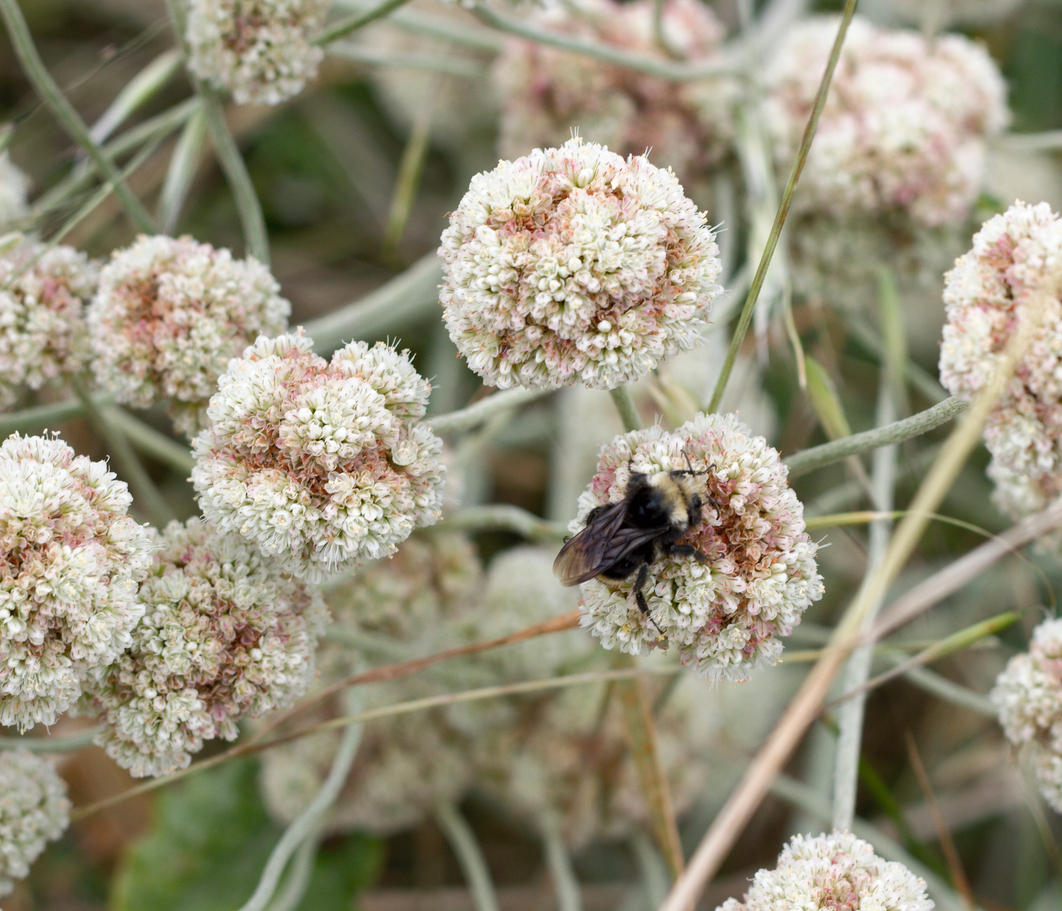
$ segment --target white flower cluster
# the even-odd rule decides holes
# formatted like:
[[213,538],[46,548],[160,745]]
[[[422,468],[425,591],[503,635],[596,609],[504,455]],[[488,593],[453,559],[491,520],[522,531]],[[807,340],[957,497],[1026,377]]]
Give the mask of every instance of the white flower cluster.
[[998,678],[990,695],[1007,739],[1030,760],[1041,794],[1056,811],[1062,813],[1062,619],[1050,619],[1041,623],[1033,632],[1029,652],[1014,656]]
[[774,870],[758,870],[742,902],[731,898],[718,907],[717,911],[852,911],[858,909],[888,911],[931,911],[936,905],[927,897],[925,883],[900,863],[886,861],[875,854],[872,845],[847,832],[834,832],[813,837],[796,835],[783,850]]
[[[1004,83],[994,62],[980,46],[960,35],[941,35],[930,40],[913,31],[881,29],[858,17],[851,22],[795,201],[795,208],[842,216],[903,210],[916,223],[933,226],[967,217],[982,185],[987,138],[1001,131],[1008,121]],[[779,167],[788,168],[798,148],[839,25],[836,17],[815,17],[790,29],[766,67],[765,122],[773,133]]]
[[47,382],[78,372],[88,360],[87,336],[84,319],[84,306],[95,292],[98,280],[98,269],[85,255],[68,246],[44,244],[24,239],[0,256],[0,407],[10,407],[23,387],[39,389]]
[[43,852],[47,842],[59,838],[69,825],[70,802],[66,794],[66,786],[50,762],[25,750],[0,752],[0,895],[6,895],[14,889],[14,880],[25,878],[33,861]]
[[388,556],[419,526],[434,524],[441,512],[444,469],[441,460],[442,443],[419,419],[424,415],[431,385],[416,373],[407,355],[386,345],[351,342],[333,355],[330,364],[313,353],[311,340],[300,334],[260,339],[230,363],[208,408],[208,426],[191,444],[197,462],[191,475],[204,516],[221,530],[238,534],[274,558],[283,569],[309,581],[318,581],[329,573]]
[[657,426],[621,435],[602,448],[597,473],[578,501],[578,513],[569,530],[580,532],[591,509],[624,499],[631,472],[653,473],[687,468],[687,457],[694,470],[705,472],[702,522],[682,539],[708,558],[702,564],[691,557],[662,557],[653,563],[644,593],[652,619],[642,614],[631,596],[630,585],[607,584],[596,578],[582,584],[582,623],[608,648],[639,655],[660,644],[676,644],[681,659],[710,679],[746,679],[753,668],[778,661],[782,648],[780,638],[791,634],[806,609],[824,593],[815,558],[817,547],[805,530],[802,505],[788,484],[787,472],[777,452],[761,437],[753,436],[734,415],[702,414],[670,433]]
[[160,536],[161,548],[139,592],[147,611],[133,633],[131,646],[111,665],[93,674],[85,685],[88,702],[105,724],[96,741],[120,765],[137,777],[165,774],[186,766],[209,738],[236,739],[238,719],[256,716],[285,706],[304,693],[313,677],[316,643],[328,615],[320,596],[276,570],[271,560],[233,536],[220,535],[196,518],[185,526],[173,521]]
[[556,388],[577,383],[608,389],[643,375],[667,357],[694,345],[720,290],[718,246],[702,212],[687,198],[673,173],[654,167],[644,156],[623,158],[598,145],[573,138],[558,149],[538,149],[514,161],[501,161],[494,170],[476,175],[440,240],[444,279],[440,295],[449,334],[473,371],[498,387]]
[[79,698],[84,675],[111,661],[132,643],[131,633],[144,612],[137,594],[137,583],[144,577],[151,558],[150,532],[127,515],[131,500],[127,487],[104,464],[76,454],[57,438],[21,437],[15,434],[0,446],[0,723],[25,729],[37,723],[50,724]]
[[[659,164],[673,168],[688,189],[704,180],[728,150],[735,131],[734,105],[737,93],[733,77],[720,76],[677,83],[541,43],[511,38],[496,59],[493,75],[503,107],[498,148],[502,157],[515,157],[534,147],[555,145],[574,131],[621,154],[640,154],[650,148]],[[575,3],[550,5],[535,14],[533,24],[549,32],[578,38],[643,57],[667,58],[657,39],[652,0],[618,3],[613,0],[581,0]],[[704,64],[719,59],[725,28],[710,8],[698,0],[667,0],[660,8],[662,33],[669,49],[690,64]]]
[[324,50],[311,42],[323,25],[331,0],[191,0],[187,13],[186,39],[189,47],[189,67],[196,76],[230,93],[238,104],[278,104],[299,93],[308,81],[315,77]]
[[198,243],[189,237],[141,236],[132,246],[115,252],[100,274],[99,291],[88,312],[89,331],[95,354],[94,367],[99,385],[119,401],[142,408],[168,397],[177,428],[189,436],[201,429],[206,404],[228,362],[261,335],[274,335],[285,331],[291,304],[279,294],[279,287],[269,270],[255,259],[236,260],[229,251]]
[[974,237],[972,250],[958,259],[946,278],[944,299],[948,313],[940,355],[940,382],[953,394],[971,400],[993,372],[1012,333],[1023,319],[1041,321],[1011,380],[986,421],[984,437],[992,459],[988,472],[996,486],[995,499],[1004,511],[1016,517],[1038,511],[1062,494],[1062,336],[1057,329],[1062,322],[1062,221],[1045,202],[1034,206],[1017,202],[1004,213],[988,220]]
[[25,174],[14,164],[6,153],[0,153],[0,232],[16,225],[26,215],[29,181]]

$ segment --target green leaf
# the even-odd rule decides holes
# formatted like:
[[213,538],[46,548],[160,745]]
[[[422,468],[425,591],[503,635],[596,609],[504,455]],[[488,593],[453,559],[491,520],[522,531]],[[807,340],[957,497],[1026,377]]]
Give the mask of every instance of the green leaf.
[[[269,853],[281,835],[280,827],[271,822],[262,805],[257,786],[258,763],[249,759],[226,763],[160,792],[151,829],[128,850],[115,876],[110,903],[112,911],[229,911],[242,905],[254,890]],[[350,911],[353,896],[370,882],[376,871],[378,854],[376,843],[366,838],[350,837],[325,845],[315,860],[313,877],[299,908],[305,911]]]
[[832,380],[823,366],[811,356],[807,356],[805,360],[808,393],[813,407],[828,437],[832,440],[851,435],[852,431],[843,411],[838,394]]

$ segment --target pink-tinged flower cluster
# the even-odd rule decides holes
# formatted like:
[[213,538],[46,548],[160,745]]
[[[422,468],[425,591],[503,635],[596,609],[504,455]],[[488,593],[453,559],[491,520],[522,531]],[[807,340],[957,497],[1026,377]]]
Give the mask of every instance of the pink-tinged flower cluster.
[[299,93],[308,81],[313,78],[323,57],[323,49],[312,42],[325,20],[331,0],[191,0],[187,12],[186,38],[189,51],[189,67],[196,76],[231,94],[236,102],[275,105]]
[[[337,634],[322,646],[319,659],[324,684],[331,684],[361,670],[366,657],[374,663],[428,654],[468,641],[476,641],[477,634],[464,631],[477,625],[483,571],[473,545],[461,535],[432,532],[406,541],[392,558],[372,565],[328,593]],[[386,834],[408,828],[423,820],[438,802],[458,800],[473,778],[468,738],[454,727],[452,707],[380,718],[367,725],[347,781],[328,818],[330,832],[361,830]],[[267,808],[279,821],[291,822],[323,785],[340,739],[338,732],[326,731],[273,748],[262,757],[261,791]],[[428,675],[334,693],[307,716],[301,712],[297,726],[439,693],[439,682],[429,669]],[[343,635],[350,635],[350,644],[344,644]],[[444,686],[454,681],[443,677]]]
[[1062,219],[1045,203],[1031,206],[1018,201],[1002,214],[989,219],[974,237],[972,250],[960,257],[946,277],[944,298],[947,314],[940,356],[940,382],[955,395],[971,400],[993,373],[1016,326],[1028,318],[1041,321],[1009,384],[995,405],[985,425],[984,438],[993,459],[987,472],[995,483],[995,500],[1008,513],[1017,517],[1037,511],[1062,494],[1062,334]]
[[151,534],[126,514],[132,500],[125,485],[104,464],[78,455],[58,438],[21,437],[16,434],[0,444],[0,724],[27,728],[39,723],[50,724],[78,699],[85,674],[111,661],[131,643],[131,633],[144,612],[137,594],[137,583],[144,577],[151,558]]
[[222,531],[234,533],[260,548],[288,572],[314,582],[330,573],[391,555],[416,527],[434,524],[440,515],[445,471],[441,459],[442,442],[422,422],[431,386],[414,369],[408,355],[383,344],[349,343],[326,361],[313,353],[311,340],[301,334],[260,339],[230,364],[208,406],[208,426],[192,442],[196,464],[191,475],[204,516]]
[[[857,17],[850,25],[794,204],[797,209],[839,216],[902,211],[917,224],[936,226],[967,217],[981,188],[987,139],[1002,130],[1008,119],[1004,83],[994,62],[980,46],[959,35],[939,35],[930,40],[913,31],[881,29]],[[790,29],[766,67],[765,123],[772,132],[779,166],[787,170],[796,154],[838,28],[837,17],[816,17]]]
[[134,776],[155,776],[185,767],[208,739],[236,739],[237,721],[287,706],[305,692],[314,675],[314,652],[328,613],[319,595],[278,571],[269,558],[233,536],[222,535],[197,518],[184,525],[173,521],[160,536],[160,549],[139,593],[147,609],[126,651],[109,666],[94,673],[85,684],[87,702],[105,724],[95,741]]
[[[623,155],[640,154],[651,148],[656,162],[672,168],[687,187],[703,179],[725,154],[734,135],[736,87],[731,77],[713,77],[678,83],[524,39],[509,39],[498,56],[492,75],[502,104],[499,145],[501,157],[512,158],[531,148],[558,145],[574,131]],[[694,65],[717,61],[725,29],[710,8],[697,0],[667,0],[662,7],[662,28],[667,50],[657,42],[653,0],[638,0],[623,4],[607,0],[585,0],[577,4],[549,6],[533,19],[534,25],[567,37],[576,37],[635,55],[668,60],[671,53]]]
[[0,231],[16,226],[27,213],[27,198],[29,187],[29,181],[25,174],[12,162],[6,153],[0,153]]
[[716,911],[856,911],[860,909],[878,909],[890,911],[931,911],[935,906],[926,893],[926,883],[900,863],[887,861],[875,854],[873,846],[848,832],[836,831],[816,836],[795,835],[784,849],[774,870],[759,869],[743,900],[728,899]]
[[190,237],[140,236],[132,246],[114,253],[100,275],[99,291],[87,314],[94,353],[94,367],[99,385],[121,402],[143,408],[168,398],[177,429],[190,436],[202,427],[206,403],[216,390],[218,379],[229,361],[260,336],[285,332],[291,304],[279,294],[279,287],[269,270],[255,259],[235,260],[229,251],[198,243]]
[[1030,762],[1043,798],[1057,811],[1062,813],[1062,619],[1047,619],[1034,630],[1029,651],[1013,657],[999,676],[990,695],[1007,739]]
[[661,556],[652,563],[644,593],[652,619],[642,614],[630,592],[634,577],[619,584],[595,578],[582,584],[582,623],[607,647],[639,655],[658,645],[677,646],[680,658],[709,679],[746,679],[753,668],[778,661],[783,646],[779,638],[789,635],[809,605],[823,596],[823,585],[815,560],[817,547],[805,530],[802,505],[788,484],[786,469],[777,453],[764,438],[753,436],[735,415],[701,414],[670,433],[657,426],[616,437],[602,449],[596,474],[578,502],[578,515],[569,528],[574,533],[582,529],[589,511],[624,499],[632,471],[650,474],[687,468],[687,457],[694,470],[703,471],[702,522],[686,534],[680,543],[692,545],[707,558],[703,564],[692,557]]
[[98,280],[98,269],[84,254],[70,247],[44,244],[19,238],[12,247],[0,254],[0,407],[10,407],[23,387],[39,389],[47,382],[76,373],[88,360],[87,336],[84,318],[84,306],[95,292]]
[[58,839],[69,825],[70,801],[67,796],[65,784],[49,761],[25,750],[0,752],[0,895],[6,895],[14,889],[14,880],[25,878],[30,866],[43,851],[48,842]]
[[575,383],[608,389],[642,376],[666,358],[695,344],[720,290],[718,246],[702,212],[686,197],[674,174],[651,165],[645,157],[622,158],[599,145],[572,139],[559,148],[541,149],[476,176],[440,238],[444,277],[440,295],[449,334],[472,370],[497,387],[557,388]]

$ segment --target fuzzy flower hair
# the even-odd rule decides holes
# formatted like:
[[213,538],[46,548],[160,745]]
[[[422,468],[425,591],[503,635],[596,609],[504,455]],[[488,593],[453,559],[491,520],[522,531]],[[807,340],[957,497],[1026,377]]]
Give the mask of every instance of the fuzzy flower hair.
[[631,580],[607,584],[597,577],[581,585],[582,623],[608,648],[641,655],[656,645],[676,645],[681,659],[709,679],[745,680],[754,667],[776,663],[783,647],[779,638],[789,635],[809,605],[823,596],[823,586],[815,561],[817,546],[806,533],[802,505],[787,483],[787,472],[777,452],[761,437],[752,436],[735,415],[701,414],[670,433],[657,426],[619,436],[602,448],[595,477],[579,499],[577,518],[569,525],[573,534],[581,530],[591,509],[624,500],[632,471],[646,474],[687,468],[687,456],[694,471],[705,472],[702,521],[681,540],[704,554],[703,564],[692,557],[663,556],[653,562],[644,592],[651,617],[642,615],[631,593]]
[[144,408],[166,397],[178,429],[190,436],[202,428],[205,406],[230,358],[236,357],[261,334],[274,335],[286,330],[290,307],[268,269],[255,259],[236,260],[229,251],[198,243],[189,237],[141,236],[131,247],[115,252],[101,273],[99,291],[87,314],[95,357],[94,366],[98,383],[121,402]]
[[1030,760],[1042,795],[1051,807],[1062,814],[1062,619],[1049,619],[1040,624],[1033,633],[1029,652],[1014,656],[1000,675],[990,695],[1005,734],[1010,743]]
[[43,851],[47,843],[60,837],[68,826],[71,804],[66,793],[66,786],[50,762],[26,750],[0,751],[0,895],[6,895],[14,889],[14,880],[25,878],[30,866]]
[[296,95],[316,73],[324,51],[311,41],[323,25],[331,0],[190,0],[187,16],[186,38],[189,48],[189,67],[196,76],[231,94],[237,103],[276,105]]
[[947,314],[940,356],[940,381],[952,394],[971,400],[992,373],[1017,323],[1028,317],[1041,321],[1012,379],[987,420],[983,436],[993,459],[987,471],[996,485],[995,500],[1006,513],[1018,517],[1041,510],[1062,493],[1062,337],[1062,221],[1045,202],[1034,206],[1017,202],[1004,213],[988,220],[974,237],[972,250],[958,259],[946,277],[944,298]]
[[694,344],[720,291],[718,248],[704,215],[685,195],[674,174],[651,165],[644,155],[625,159],[596,144],[572,139],[559,148],[541,149],[476,176],[442,236],[443,283],[440,295],[449,334],[472,370],[497,387],[556,388],[577,383],[608,389],[642,376],[666,358]]
[[221,530],[237,534],[259,547],[289,573],[316,582],[329,573],[391,555],[416,527],[433,524],[440,516],[444,475],[440,440],[419,420],[425,413],[430,385],[414,371],[407,352],[398,352],[387,345],[352,342],[334,354],[330,363],[313,353],[311,340],[301,334],[260,339],[230,363],[208,408],[209,425],[192,443],[196,464],[191,475],[204,516]]
[[114,663],[92,675],[85,688],[89,703],[105,724],[95,742],[134,776],[156,776],[185,767],[208,739],[237,737],[237,720],[285,707],[305,692],[314,675],[314,650],[328,613],[318,595],[278,571],[270,559],[238,539],[220,534],[196,518],[183,525],[173,521],[160,536],[161,547],[140,592],[147,612],[133,633],[132,644]]
[[[959,35],[936,36],[931,41],[913,31],[881,29],[858,17],[851,22],[795,202],[798,207],[839,216],[905,211],[915,222],[933,227],[967,217],[981,188],[987,139],[1001,131],[1008,121],[1004,83],[994,62],[980,46]],[[788,169],[797,150],[838,28],[837,17],[816,17],[790,29],[766,68],[765,122],[773,132],[778,165]]]
[[47,382],[76,373],[88,360],[87,335],[84,318],[84,307],[96,290],[99,270],[85,255],[70,247],[23,240],[0,256],[0,407],[11,407],[23,386],[38,390]]
[[[672,167],[686,186],[703,179],[724,155],[733,137],[735,89],[730,79],[721,77],[676,83],[534,42],[511,38],[499,55],[492,74],[503,106],[499,141],[501,157],[513,158],[535,147],[547,147],[563,141],[574,130],[620,154],[640,154],[650,147],[660,164]],[[585,0],[580,3],[550,6],[537,15],[539,27],[571,37],[575,36],[637,55],[667,59],[655,36],[653,0],[639,0],[622,4],[609,0]],[[689,62],[702,63],[717,59],[725,29],[710,8],[697,0],[670,0],[662,6],[662,30],[669,48]]]
[[872,845],[847,832],[836,831],[816,836],[795,835],[782,851],[775,870],[758,870],[742,902],[731,898],[718,907],[717,911],[841,911],[860,909],[886,909],[890,911],[932,911],[935,903],[928,898],[924,882],[900,863],[886,861],[875,854]]
[[60,439],[13,435],[0,445],[0,723],[26,729],[38,723],[50,724],[77,700],[85,673],[111,661],[131,643],[131,633],[144,612],[136,592],[151,560],[150,532],[127,515],[131,500],[127,487],[104,464],[78,455]]
[[6,153],[0,153],[0,231],[5,230],[15,225],[26,215],[29,181],[25,174],[12,162]]

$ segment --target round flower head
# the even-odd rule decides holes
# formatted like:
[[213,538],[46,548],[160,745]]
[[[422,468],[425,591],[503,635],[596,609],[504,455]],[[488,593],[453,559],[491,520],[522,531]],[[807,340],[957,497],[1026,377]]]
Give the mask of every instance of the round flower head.
[[66,794],[66,786],[50,762],[25,750],[0,752],[0,895],[6,895],[14,889],[14,880],[25,878],[33,861],[43,852],[47,842],[58,839],[68,826],[71,804]]
[[236,722],[244,716],[256,716],[287,705],[304,693],[313,677],[315,644],[327,615],[322,601],[302,584],[277,571],[271,560],[236,538],[219,534],[197,518],[184,525],[173,521],[160,536],[161,547],[140,592],[147,611],[133,633],[131,645],[113,664],[94,673],[85,685],[89,703],[99,714],[105,726],[95,741],[134,776],[161,775],[184,767],[209,738],[235,739],[238,732]]
[[178,429],[190,436],[202,427],[206,404],[230,358],[237,356],[261,334],[272,335],[285,331],[291,307],[267,268],[252,258],[236,261],[229,251],[198,243],[189,237],[141,236],[131,247],[116,252],[101,272],[99,291],[87,314],[95,357],[94,366],[98,383],[119,401],[141,408],[167,397]]
[[88,360],[87,337],[83,313],[84,305],[95,291],[99,272],[85,255],[69,247],[24,241],[0,255],[0,407],[8,407],[16,400],[20,387],[41,388],[46,382],[77,372]]
[[876,855],[872,845],[847,832],[836,831],[816,836],[795,835],[782,851],[775,870],[758,870],[743,900],[729,899],[718,907],[717,911],[841,911],[860,909],[887,909],[891,911],[932,911],[934,904],[927,896],[925,883],[900,863],[887,861]]
[[670,433],[656,426],[617,437],[602,449],[596,474],[578,502],[578,515],[569,528],[573,533],[582,530],[591,509],[625,500],[632,471],[647,474],[687,469],[687,458],[702,486],[702,521],[680,540],[703,554],[704,562],[685,556],[659,555],[652,563],[644,593],[650,614],[642,615],[632,593],[633,576],[617,583],[596,578],[582,584],[582,622],[606,647],[640,655],[657,644],[676,645],[683,663],[693,664],[706,678],[746,679],[753,668],[778,661],[782,647],[778,637],[789,635],[809,605],[821,597],[824,589],[814,561],[817,547],[805,530],[802,505],[788,485],[786,467],[764,438],[752,436],[734,415],[702,414]]
[[576,383],[608,389],[643,375],[667,357],[694,344],[721,289],[717,283],[721,267],[716,243],[703,215],[687,197],[672,173],[652,166],[644,156],[623,158],[596,144],[572,139],[559,148],[539,150],[476,176],[442,236],[443,283],[440,295],[449,334],[471,369],[491,385],[555,388]]
[[85,673],[111,661],[131,643],[131,633],[144,612],[135,590],[151,560],[150,533],[126,514],[132,500],[125,485],[102,463],[77,455],[61,439],[19,436],[15,434],[0,445],[0,724],[26,728],[38,723],[50,724],[77,700]]
[[893,18],[924,29],[929,34],[936,26],[958,24],[970,26],[985,26],[1008,19],[1023,5],[1024,0],[939,0],[929,8],[918,0],[879,0],[864,7],[869,17],[878,21]]
[[993,458],[988,473],[996,484],[995,499],[1004,510],[1015,517],[1038,511],[1062,493],[1062,337],[1057,329],[1062,322],[1062,220],[1044,203],[1033,206],[1019,202],[987,221],[973,239],[973,249],[958,259],[946,277],[944,298],[947,314],[940,356],[940,382],[952,393],[968,400],[974,397],[994,370],[1010,336],[1022,319],[1035,318],[1041,322],[1016,368],[1015,375],[995,405],[984,427],[985,442]]
[[[650,147],[661,164],[672,167],[686,186],[703,179],[725,154],[734,133],[733,105],[736,94],[733,81],[725,77],[676,83],[535,42],[511,38],[497,58],[493,74],[503,108],[500,129],[500,155],[514,158],[530,148],[556,145],[575,130],[621,154],[639,154]],[[584,39],[639,56],[667,58],[656,37],[653,0],[638,0],[623,4],[607,0],[586,0],[578,4],[550,6],[539,14],[537,24],[546,30]],[[717,58],[725,30],[713,12],[698,0],[670,0],[662,6],[662,29],[669,48],[687,61],[702,63]]]
[[231,94],[237,103],[277,104],[297,94],[315,76],[324,51],[311,42],[323,25],[331,0],[191,0],[188,8],[186,35],[189,51],[189,67],[196,76]]
[[1062,619],[1048,619],[1034,630],[1029,652],[1014,656],[998,678],[990,695],[1007,739],[1031,762],[1042,796],[1057,811],[1062,813]]
[[440,456],[442,442],[417,420],[424,415],[431,386],[415,372],[407,354],[380,343],[352,342],[335,353],[329,363],[313,353],[311,340],[301,334],[260,339],[229,365],[208,408],[209,426],[192,441],[196,464],[191,475],[203,514],[221,530],[236,533],[255,544],[293,575],[317,582],[328,573],[390,555],[415,527],[433,524],[440,515],[444,472]]
[[[980,190],[983,177],[986,139],[1002,130],[1008,120],[1004,84],[995,64],[983,49],[961,35],[942,35],[930,40],[913,31],[879,29],[859,17],[850,24],[794,206],[840,216],[902,211],[920,225],[941,225],[967,216]],[[773,133],[779,167],[788,168],[796,153],[838,28],[836,17],[816,17],[790,29],[766,68],[765,122]]]
[[[359,670],[365,649],[377,660],[429,654],[467,639],[457,628],[475,615],[483,574],[473,546],[461,535],[434,532],[405,542],[392,559],[379,562],[356,575],[346,584],[329,587],[336,627],[356,635],[356,648],[331,640],[322,646],[319,662],[324,683],[334,683]],[[450,708],[376,719],[366,725],[354,765],[329,817],[329,831],[343,832],[355,829],[388,834],[411,826],[427,816],[438,801],[458,799],[469,783],[468,742],[450,721]],[[276,747],[262,756],[261,788],[267,807],[276,818],[287,823],[301,812],[326,779],[341,736],[329,730]],[[301,713],[296,726],[438,693],[438,688],[420,677],[334,693],[308,715]]]
[[5,230],[15,225],[26,215],[29,181],[23,172],[12,162],[6,153],[0,153],[0,231]]

